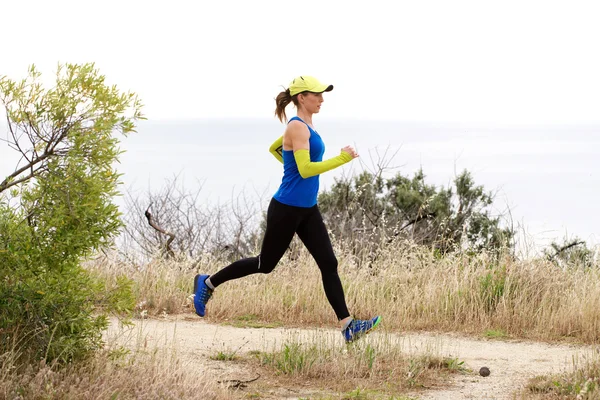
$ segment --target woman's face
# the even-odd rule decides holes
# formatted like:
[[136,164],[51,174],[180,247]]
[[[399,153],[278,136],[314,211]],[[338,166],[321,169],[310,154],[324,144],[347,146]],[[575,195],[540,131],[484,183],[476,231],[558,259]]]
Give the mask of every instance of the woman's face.
[[314,114],[319,112],[322,104],[324,100],[322,93],[316,93],[307,92],[299,94],[300,105],[303,106],[305,110],[309,113]]

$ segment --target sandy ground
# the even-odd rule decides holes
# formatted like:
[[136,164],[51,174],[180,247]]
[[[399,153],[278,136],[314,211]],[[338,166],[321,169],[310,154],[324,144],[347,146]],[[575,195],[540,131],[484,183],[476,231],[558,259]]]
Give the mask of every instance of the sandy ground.
[[[362,340],[394,340],[409,354],[434,354],[459,358],[473,373],[455,374],[445,387],[409,394],[417,398],[430,400],[447,399],[511,399],[516,390],[520,389],[532,376],[562,372],[573,368],[574,360],[580,360],[594,350],[590,347],[569,345],[556,345],[524,341],[480,340],[457,335],[424,333],[392,334],[377,330]],[[110,343],[114,341],[131,346],[141,346],[151,349],[164,349],[175,352],[180,360],[201,373],[206,372],[218,380],[248,380],[257,376],[257,372],[250,370],[244,363],[212,361],[209,357],[216,355],[219,351],[245,353],[252,350],[267,351],[290,339],[309,341],[317,336],[327,335],[328,340],[343,342],[341,334],[335,329],[314,329],[304,330],[280,328],[238,328],[226,325],[210,324],[191,314],[159,319],[136,321],[133,327],[123,328],[114,319],[107,335]],[[248,384],[247,392],[257,391],[273,398],[295,399],[302,397],[312,397],[317,395],[312,388],[290,390],[282,388],[264,394],[265,382]],[[477,374],[481,366],[487,366],[491,371],[491,376],[484,378]]]

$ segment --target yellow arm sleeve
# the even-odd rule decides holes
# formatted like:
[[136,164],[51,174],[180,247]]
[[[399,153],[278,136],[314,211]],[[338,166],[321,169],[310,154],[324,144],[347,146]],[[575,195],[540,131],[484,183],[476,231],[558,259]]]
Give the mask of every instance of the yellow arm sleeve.
[[269,150],[274,157],[283,164],[282,150],[283,152],[283,136],[279,138],[271,145]]
[[294,151],[294,157],[300,174],[302,178],[306,178],[318,175],[340,166],[352,160],[352,156],[349,154],[343,151],[337,156],[327,160],[319,162],[311,162],[309,150],[305,149]]

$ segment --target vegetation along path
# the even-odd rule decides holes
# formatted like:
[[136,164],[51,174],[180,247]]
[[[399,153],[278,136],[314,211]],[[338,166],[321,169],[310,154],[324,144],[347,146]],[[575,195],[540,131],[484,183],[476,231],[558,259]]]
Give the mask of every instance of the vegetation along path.
[[[363,340],[369,341],[385,340],[401,347],[403,352],[413,355],[432,354],[459,359],[467,369],[464,373],[452,374],[446,384],[408,393],[412,398],[427,399],[509,399],[533,376],[558,373],[571,370],[575,360],[581,359],[592,351],[592,347],[561,344],[550,344],[526,341],[470,338],[451,334],[419,333],[387,333],[383,329],[372,333]],[[259,372],[243,363],[214,361],[217,354],[241,355],[254,351],[270,351],[291,340],[306,342],[324,340],[343,346],[341,334],[335,329],[256,328],[237,327],[207,323],[193,315],[187,314],[160,319],[136,320],[133,327],[121,327],[116,320],[112,321],[108,336],[113,343],[156,349],[165,349],[176,354],[179,361],[186,363],[197,372],[204,371],[216,381],[247,381],[256,377]],[[267,393],[257,388],[264,377],[246,385],[246,391],[263,393],[266,398],[301,398],[319,396],[319,388],[273,388]],[[478,370],[483,366],[489,367],[491,374],[487,377],[481,377]]]

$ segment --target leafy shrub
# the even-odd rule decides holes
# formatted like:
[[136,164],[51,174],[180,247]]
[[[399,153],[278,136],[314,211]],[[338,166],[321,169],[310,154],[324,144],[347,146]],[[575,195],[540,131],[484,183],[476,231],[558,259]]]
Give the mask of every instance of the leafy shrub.
[[110,244],[121,226],[118,209],[111,199],[118,193],[119,175],[113,166],[120,152],[114,132],[128,133],[134,130],[134,121],[141,118],[139,100],[132,94],[122,94],[113,86],[108,86],[92,64],[59,66],[55,88],[45,90],[40,83],[40,75],[32,66],[29,77],[17,83],[5,77],[0,79],[0,99],[5,106],[11,140],[8,145],[21,153],[22,163],[0,183],[0,351],[15,350],[25,359],[40,358],[64,362],[83,357],[101,345],[101,332],[107,325],[106,311],[130,309],[133,305],[129,281],[120,277],[112,288],[82,268],[81,262],[94,251]]

